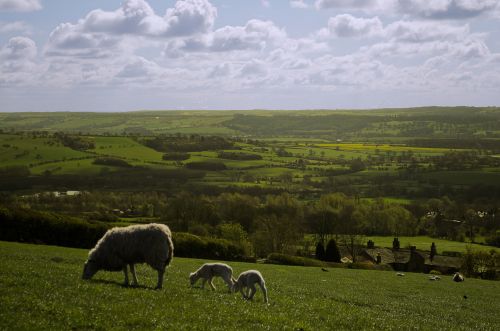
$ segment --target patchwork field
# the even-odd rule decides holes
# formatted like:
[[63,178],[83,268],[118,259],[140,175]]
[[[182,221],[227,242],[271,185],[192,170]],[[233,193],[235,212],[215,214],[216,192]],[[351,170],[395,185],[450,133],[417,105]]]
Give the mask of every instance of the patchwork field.
[[239,294],[229,294],[220,279],[215,281],[216,292],[189,287],[187,275],[205,261],[192,259],[175,258],[167,273],[165,287],[161,292],[153,290],[156,272],[146,266],[138,267],[139,288],[124,288],[120,284],[123,280],[123,273],[98,272],[91,281],[81,281],[80,276],[88,250],[0,242],[0,257],[3,271],[0,275],[0,324],[2,329],[9,330],[31,329],[42,330],[69,329],[78,330],[101,329],[115,329],[236,330],[319,330],[346,329],[391,330],[414,329],[461,330],[496,330],[500,324],[500,282],[467,279],[464,283],[454,283],[447,275],[439,282],[430,282],[426,275],[406,273],[406,277],[398,277],[392,272],[340,269],[329,269],[327,273],[318,268],[312,268],[240,263],[231,263],[236,274],[248,269],[258,268],[265,277],[269,293],[270,305],[264,304],[259,290],[253,302],[244,301]]

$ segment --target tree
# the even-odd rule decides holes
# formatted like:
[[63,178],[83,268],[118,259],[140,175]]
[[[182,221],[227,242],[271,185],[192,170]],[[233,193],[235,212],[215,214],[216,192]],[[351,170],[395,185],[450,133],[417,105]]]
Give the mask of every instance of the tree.
[[325,249],[322,243],[320,242],[318,242],[316,246],[316,248],[315,255],[316,259],[320,260],[324,260],[325,256]]
[[339,249],[335,240],[333,239],[332,239],[328,242],[327,247],[325,253],[325,261],[340,263],[341,257]]
[[393,243],[392,245],[394,250],[399,250],[400,248],[400,243],[398,238],[394,238]]
[[434,242],[432,242],[430,253],[430,260],[432,261],[434,257],[437,253],[436,246]]

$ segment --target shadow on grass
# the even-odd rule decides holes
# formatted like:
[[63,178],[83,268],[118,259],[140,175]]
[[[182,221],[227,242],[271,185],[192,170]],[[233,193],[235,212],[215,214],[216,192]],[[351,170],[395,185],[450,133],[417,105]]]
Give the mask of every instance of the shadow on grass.
[[98,279],[92,279],[88,280],[85,280],[92,283],[110,285],[118,286],[122,288],[136,289],[155,290],[157,290],[155,288],[146,286],[144,285],[125,285],[121,282],[114,281],[110,280]]

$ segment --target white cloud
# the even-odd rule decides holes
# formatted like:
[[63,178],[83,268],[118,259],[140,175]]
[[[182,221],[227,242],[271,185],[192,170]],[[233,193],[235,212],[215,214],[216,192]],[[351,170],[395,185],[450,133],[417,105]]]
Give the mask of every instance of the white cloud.
[[21,21],[7,22],[1,22],[0,20],[0,34],[7,34],[16,32],[17,33],[21,33],[30,34],[31,32],[31,27],[26,23]]
[[328,22],[328,27],[320,30],[319,35],[323,37],[332,35],[340,38],[353,37],[360,37],[377,35],[381,33],[383,29],[383,25],[381,21],[378,17],[370,18],[357,18],[349,14],[342,14],[330,18]]
[[462,19],[477,16],[487,12],[491,12],[498,8],[498,0],[438,0],[434,1],[420,0],[397,0],[396,7],[398,11],[403,13],[426,18],[435,19]]
[[343,8],[363,8],[372,7],[376,4],[377,0],[315,0],[315,7],[318,9]]
[[24,12],[29,12],[38,10],[42,9],[42,6],[39,0],[0,0],[0,13],[1,11]]
[[263,7],[267,8],[271,7],[271,4],[269,0],[261,0],[261,3]]
[[293,8],[298,8],[302,9],[309,8],[309,4],[307,3],[303,0],[291,0],[290,2],[290,6]]

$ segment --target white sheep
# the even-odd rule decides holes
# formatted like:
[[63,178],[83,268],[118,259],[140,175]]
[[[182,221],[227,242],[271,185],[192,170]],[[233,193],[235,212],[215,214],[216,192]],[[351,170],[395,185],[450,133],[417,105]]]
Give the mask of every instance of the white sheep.
[[94,248],[89,252],[88,259],[85,264],[82,279],[90,279],[98,270],[117,271],[123,270],[125,277],[124,284],[128,287],[129,281],[127,267],[129,264],[133,279],[133,284],[138,285],[134,264],[139,263],[146,263],[154,269],[158,271],[158,280],[156,289],[162,289],[164,272],[166,268],[170,263],[173,257],[173,245],[170,228],[163,224],[146,224],[144,225],[134,225],[126,227],[119,227],[108,230],[103,237],[99,240]]
[[455,272],[452,277],[452,280],[456,282],[463,282],[464,280],[464,276],[458,272]]
[[[267,290],[264,279],[259,271],[255,270],[249,270],[240,274],[233,286],[233,291],[240,291],[244,299],[251,300],[255,294],[256,290],[255,284],[257,283],[260,287],[263,292],[264,296],[264,301],[268,304],[268,299]],[[247,288],[244,294],[243,288]]]
[[232,291],[232,287],[235,280],[232,275],[233,271],[229,265],[222,263],[207,263],[202,265],[199,269],[192,273],[191,272],[189,277],[191,286],[192,286],[196,283],[198,279],[202,278],[202,289],[207,281],[213,290],[215,290],[215,287],[212,282],[213,277],[221,277],[225,282],[228,286],[230,292]]

